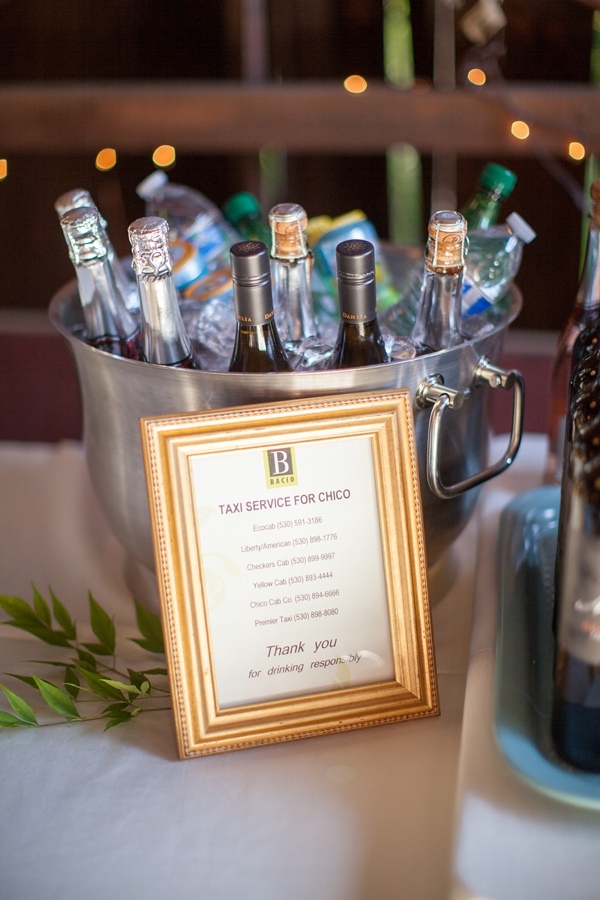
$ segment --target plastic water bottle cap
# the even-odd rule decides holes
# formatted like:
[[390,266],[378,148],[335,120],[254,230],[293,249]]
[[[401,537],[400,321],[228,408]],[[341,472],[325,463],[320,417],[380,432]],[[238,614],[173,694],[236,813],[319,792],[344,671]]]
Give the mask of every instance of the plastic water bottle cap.
[[162,170],[156,170],[145,178],[136,188],[136,192],[140,198],[146,201],[150,200],[156,193],[168,180],[167,174]]
[[506,219],[506,223],[517,236],[521,240],[525,243],[529,243],[537,237],[536,233],[518,213],[512,212]]

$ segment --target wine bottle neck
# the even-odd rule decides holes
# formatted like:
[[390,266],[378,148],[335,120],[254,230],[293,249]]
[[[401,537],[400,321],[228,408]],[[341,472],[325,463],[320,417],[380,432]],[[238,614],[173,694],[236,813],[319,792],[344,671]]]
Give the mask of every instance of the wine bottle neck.
[[88,263],[75,266],[81,303],[88,339],[93,340],[105,336],[110,336],[124,340],[128,339],[137,331],[137,327],[125,305],[124,299],[118,289],[108,257],[105,255]]
[[587,241],[586,251],[582,275],[576,297],[576,305],[587,310],[600,309],[600,231],[590,224]]
[[147,361],[163,365],[177,365],[192,355],[191,344],[183,323],[179,309],[175,287],[171,276],[167,274],[152,279],[137,278],[141,304],[142,320],[141,334],[143,355]]
[[463,267],[450,273],[435,271],[426,266],[425,270],[421,301],[412,338],[435,351],[451,346],[460,339],[461,308]]

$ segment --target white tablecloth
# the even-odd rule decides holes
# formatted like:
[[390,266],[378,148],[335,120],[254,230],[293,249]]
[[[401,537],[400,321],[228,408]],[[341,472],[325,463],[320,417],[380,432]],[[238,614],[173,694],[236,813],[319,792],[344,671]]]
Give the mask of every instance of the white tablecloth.
[[[455,545],[456,578],[433,612],[441,717],[191,760],[177,760],[171,711],[151,713],[104,733],[102,722],[0,731],[0,896],[9,900],[125,900],[259,898],[263,900],[382,900],[386,898],[446,898],[480,891],[489,898],[593,896],[568,893],[572,865],[564,854],[551,860],[554,887],[562,883],[563,892],[548,893],[546,875],[529,864],[529,849],[512,847],[508,831],[524,817],[523,837],[540,851],[548,835],[574,845],[572,810],[538,797],[506,769],[490,738],[490,672],[493,634],[488,623],[482,644],[481,625],[495,610],[494,564],[497,511],[512,495],[535,484],[543,450],[538,439],[527,437],[514,466],[487,486],[473,518]],[[31,597],[31,583],[44,593],[49,585],[82,622],[87,620],[88,590],[115,617],[119,632],[131,630],[135,619],[126,574],[131,561],[111,534],[90,488],[80,445],[66,442],[55,446],[0,444],[0,593]],[[25,660],[50,656],[39,643],[3,625],[0,629],[0,672],[33,671]],[[477,569],[477,628],[469,664],[473,584]],[[464,691],[468,671],[469,687],[462,745]],[[595,818],[587,827],[600,840],[600,825]],[[17,683],[2,674],[0,681],[22,693]],[[510,787],[496,790],[499,770]],[[512,895],[503,890],[511,867]],[[546,815],[531,818],[531,802]],[[480,535],[485,555],[475,556]],[[477,753],[468,749],[475,738]]]

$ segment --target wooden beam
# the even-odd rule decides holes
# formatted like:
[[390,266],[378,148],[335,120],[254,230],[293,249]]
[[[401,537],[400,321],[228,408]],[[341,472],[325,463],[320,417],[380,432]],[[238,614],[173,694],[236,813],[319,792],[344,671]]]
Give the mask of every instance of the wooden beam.
[[[589,152],[600,153],[600,91],[587,85],[511,85],[444,92],[421,86],[403,92],[380,82],[371,84],[363,94],[351,95],[337,82],[311,82],[259,85],[234,82],[114,82],[22,83],[0,87],[0,154],[84,154],[108,145],[125,154],[145,154],[161,143],[172,143],[180,153],[213,153],[236,154],[254,152],[267,145],[298,154],[379,154],[397,142],[408,142],[424,153],[454,153],[464,156],[531,156],[540,151],[565,158],[569,141],[580,140]],[[531,140],[519,141],[510,135],[510,122],[517,118],[527,120],[533,133]]]

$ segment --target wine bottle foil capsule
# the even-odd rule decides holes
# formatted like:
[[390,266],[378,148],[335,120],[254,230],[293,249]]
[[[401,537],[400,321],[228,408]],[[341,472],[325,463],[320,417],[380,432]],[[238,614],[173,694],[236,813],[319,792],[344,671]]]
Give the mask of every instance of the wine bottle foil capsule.
[[259,241],[241,241],[230,247],[231,273],[234,289],[236,312],[238,319],[250,325],[261,325],[273,316],[273,304],[269,252],[266,245]]
[[145,216],[137,219],[129,225],[128,232],[130,242],[132,249],[132,266],[138,278],[142,280],[152,281],[172,275],[173,265],[169,244],[169,226],[166,220],[157,216]]
[[[76,188],[69,191],[62,193],[56,200],[54,204],[55,211],[60,218],[68,212],[74,209],[85,207],[96,209],[96,205],[89,191],[82,188]],[[106,230],[107,222],[98,211],[101,226]]]
[[59,219],[66,240],[71,260],[75,266],[88,265],[106,256],[107,252],[105,233],[101,217],[97,209],[92,207],[78,207],[67,212]]
[[376,317],[376,287],[375,256],[373,244],[367,241],[358,239],[351,239],[338,244],[336,251],[336,258],[339,300],[342,317],[346,319],[353,319],[357,321],[370,321]]
[[306,257],[309,252],[308,238],[307,233],[308,219],[305,210],[297,204],[289,203],[282,203],[273,207],[269,214],[269,223],[271,228],[272,240],[271,254],[274,258],[287,259],[298,259]]

